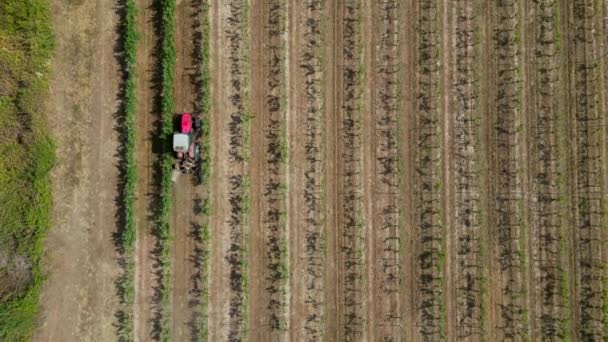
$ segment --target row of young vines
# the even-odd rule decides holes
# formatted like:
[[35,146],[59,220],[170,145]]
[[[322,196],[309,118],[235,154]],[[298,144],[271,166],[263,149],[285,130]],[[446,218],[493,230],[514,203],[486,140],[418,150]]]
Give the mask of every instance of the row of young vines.
[[155,227],[155,232],[158,239],[160,251],[160,266],[162,270],[160,282],[159,301],[160,328],[158,337],[162,341],[169,341],[169,311],[171,287],[171,237],[170,222],[173,205],[172,192],[172,184],[173,158],[170,146],[173,128],[172,124],[174,103],[173,92],[175,61],[174,22],[175,0],[160,0],[160,7],[161,24],[160,28],[161,50],[160,62],[161,70],[161,111],[160,138],[163,147],[160,158],[160,198]]
[[121,232],[121,249],[122,257],[121,264],[123,272],[118,282],[118,287],[121,303],[123,307],[119,313],[119,335],[121,340],[132,340],[133,324],[133,313],[132,306],[134,302],[134,263],[133,254],[136,238],[135,207],[135,197],[137,178],[135,156],[135,146],[136,134],[135,130],[136,106],[136,52],[137,48],[136,7],[134,0],[126,0],[124,6],[125,13],[122,30],[123,52],[123,75],[124,79],[123,98],[123,121],[121,126],[124,142],[124,146],[122,150],[123,164],[121,172],[122,193],[121,195],[124,225]]

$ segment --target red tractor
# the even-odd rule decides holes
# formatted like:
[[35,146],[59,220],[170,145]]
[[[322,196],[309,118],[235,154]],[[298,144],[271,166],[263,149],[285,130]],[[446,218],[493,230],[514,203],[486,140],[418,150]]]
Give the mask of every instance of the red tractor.
[[189,173],[194,172],[198,168],[200,156],[200,146],[197,142],[198,135],[200,134],[201,123],[199,119],[194,119],[190,113],[182,113],[178,120],[178,131],[174,132],[173,137],[173,149],[176,153],[176,157],[175,170],[176,170],[182,173]]

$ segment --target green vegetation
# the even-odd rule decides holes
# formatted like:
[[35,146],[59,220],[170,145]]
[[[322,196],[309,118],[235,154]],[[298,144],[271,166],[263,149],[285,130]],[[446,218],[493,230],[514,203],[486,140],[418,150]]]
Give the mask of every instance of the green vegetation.
[[[17,0],[0,1],[0,241],[0,256],[7,259],[10,266],[0,270],[0,341],[25,341],[32,335],[37,316],[39,295],[44,275],[42,268],[42,240],[50,226],[51,192],[49,173],[54,163],[54,145],[48,133],[45,114],[48,93],[49,63],[54,44],[50,21],[50,6],[46,0],[21,1]],[[16,264],[26,264],[20,267]]]
[[133,340],[132,334],[133,328],[133,313],[132,308],[134,301],[134,268],[133,251],[136,239],[136,227],[134,214],[135,208],[135,195],[137,178],[135,156],[135,134],[136,94],[135,90],[137,34],[136,27],[136,5],[134,0],[125,0],[125,16],[122,30],[125,80],[123,99],[124,117],[123,129],[124,139],[124,161],[122,197],[124,214],[124,225],[121,235],[123,266],[123,273],[118,281],[121,303],[123,307],[122,316],[118,324],[120,340],[129,341]]
[[160,168],[161,187],[160,192],[160,202],[156,224],[156,236],[160,240],[161,250],[160,260],[162,271],[162,283],[160,296],[162,313],[160,341],[169,341],[169,310],[171,287],[171,234],[170,223],[173,204],[172,193],[172,182],[171,177],[173,169],[173,156],[169,145],[172,133],[173,110],[174,106],[173,89],[175,63],[174,26],[175,0],[160,0],[161,24],[161,66],[162,70],[161,81],[161,127],[160,138],[164,147],[161,157]]

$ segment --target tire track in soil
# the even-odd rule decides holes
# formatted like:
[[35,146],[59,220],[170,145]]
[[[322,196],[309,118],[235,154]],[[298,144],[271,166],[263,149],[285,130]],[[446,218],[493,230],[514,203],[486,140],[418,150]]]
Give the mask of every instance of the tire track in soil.
[[399,126],[400,94],[401,83],[399,76],[402,65],[400,58],[400,2],[395,0],[367,2],[363,8],[365,52],[364,57],[366,68],[363,112],[367,114],[364,118],[364,145],[364,170],[365,190],[368,195],[365,199],[366,227],[366,280],[368,285],[366,289],[366,338],[387,341],[399,341],[404,339],[402,316],[404,295],[403,290],[403,267],[401,263],[402,251],[400,211],[401,201],[399,171],[400,145],[398,137],[400,130]]
[[520,129],[522,125],[522,107],[524,103],[522,96],[521,55],[521,44],[525,36],[521,34],[521,2],[514,0],[502,0],[488,6],[489,14],[486,19],[489,28],[487,44],[490,59],[488,88],[489,92],[488,109],[489,117],[485,124],[488,165],[487,186],[488,206],[484,209],[488,212],[489,236],[489,302],[490,320],[493,329],[491,338],[500,340],[515,338],[524,338],[528,335],[526,273],[526,248],[524,206],[525,183],[522,176],[525,141]]
[[155,293],[155,289],[160,285],[158,262],[155,252],[157,240],[153,233],[154,226],[153,217],[153,207],[158,197],[158,180],[155,171],[158,161],[157,153],[159,147],[155,142],[158,132],[157,126],[159,115],[157,111],[157,101],[158,91],[157,87],[158,67],[159,62],[156,56],[159,41],[156,23],[158,14],[154,6],[154,0],[137,0],[137,29],[138,35],[137,58],[137,71],[136,89],[137,93],[136,138],[136,163],[138,176],[136,206],[136,220],[137,234],[135,258],[135,291],[134,336],[136,341],[150,341],[158,330],[155,316],[159,309]]
[[325,232],[328,203],[325,186],[327,182],[325,162],[327,156],[325,131],[323,127],[326,119],[325,108],[331,108],[331,103],[327,103],[324,96],[330,94],[324,90],[329,83],[325,66],[330,56],[325,57],[327,47],[331,46],[327,36],[332,26],[327,26],[326,20],[332,16],[328,14],[328,2],[321,0],[308,0],[290,3],[288,12],[289,34],[288,62],[289,66],[289,86],[288,90],[289,106],[287,113],[287,130],[289,155],[288,174],[289,191],[288,200],[288,227],[291,275],[289,286],[290,290],[289,317],[289,339],[295,341],[316,341],[324,338],[326,329],[326,278],[326,269],[331,269],[331,259],[326,259],[325,251],[328,239]]
[[287,2],[280,0],[252,1],[252,18],[256,18],[255,23],[250,30],[252,46],[259,47],[251,50],[252,90],[252,112],[256,114],[252,121],[252,151],[251,155],[252,193],[252,214],[249,242],[251,273],[251,278],[257,280],[251,282],[250,293],[250,311],[257,313],[249,317],[250,334],[249,338],[254,341],[274,341],[287,340],[288,280],[289,269],[286,230],[286,197],[288,192],[286,181],[287,146],[285,139],[285,116],[288,104],[286,96],[286,46]]
[[570,3],[564,9],[567,19],[569,71],[570,81],[568,85],[570,103],[568,123],[572,133],[571,146],[572,182],[570,192],[573,200],[574,230],[572,267],[573,285],[573,301],[577,307],[574,313],[575,338],[582,340],[600,340],[605,338],[605,325],[603,311],[607,301],[605,290],[605,250],[603,246],[605,235],[602,231],[606,225],[606,219],[602,209],[605,205],[604,192],[605,167],[600,146],[605,146],[604,128],[605,116],[600,103],[601,87],[599,61],[600,43],[597,38],[600,29],[597,3],[593,1],[578,0]]
[[211,196],[214,200],[210,222],[211,244],[209,286],[209,332],[208,339],[212,341],[242,339],[247,332],[247,282],[248,272],[246,263],[247,253],[248,214],[244,210],[248,202],[248,156],[249,152],[248,131],[248,61],[246,57],[249,50],[247,27],[247,2],[238,0],[224,1],[214,0],[211,4],[211,68],[212,91],[211,142],[213,147],[212,180]]
[[560,156],[564,147],[560,145],[560,137],[565,123],[563,119],[561,101],[560,49],[558,41],[560,34],[559,2],[543,0],[535,2],[528,2],[525,11],[532,19],[522,29],[526,30],[526,86],[526,113],[527,139],[530,143],[527,163],[530,192],[526,194],[526,205],[529,209],[527,238],[529,242],[529,298],[530,336],[534,339],[548,338],[553,339],[566,337],[567,312],[568,304],[563,296],[568,291],[567,282],[568,265],[566,257],[564,230],[565,189],[562,182],[564,161]]
[[[173,184],[173,199],[174,203],[171,222],[172,236],[171,245],[172,259],[171,263],[172,271],[172,285],[170,317],[170,337],[172,341],[197,340],[199,332],[199,328],[195,318],[200,311],[199,302],[200,295],[197,291],[197,271],[196,250],[202,248],[197,238],[202,225],[201,208],[202,188],[193,175],[187,175],[181,174]],[[176,2],[175,15],[175,29],[174,33],[176,58],[173,93],[175,104],[174,111],[176,115],[185,112],[192,113],[194,118],[200,118],[200,103],[197,103],[198,95],[197,83],[200,75],[200,67],[195,59],[197,55],[196,35],[200,28],[200,20],[202,1],[198,0],[182,0]]]
[[446,256],[446,291],[447,317],[453,317],[447,321],[447,335],[457,339],[477,341],[481,340],[484,331],[483,320],[484,271],[483,248],[484,242],[482,232],[484,222],[481,211],[482,203],[481,197],[483,192],[481,169],[480,126],[481,113],[479,83],[480,36],[479,31],[480,4],[474,1],[461,1],[454,3],[444,0],[444,49],[445,54],[444,83],[444,130],[449,133],[445,138],[444,152],[446,156],[446,175],[445,186],[451,195],[446,201],[446,225],[447,229]]

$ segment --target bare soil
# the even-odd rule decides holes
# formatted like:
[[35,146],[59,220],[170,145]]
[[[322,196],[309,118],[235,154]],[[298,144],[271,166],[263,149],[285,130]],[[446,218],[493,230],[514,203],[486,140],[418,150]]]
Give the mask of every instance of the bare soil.
[[149,341],[158,334],[158,316],[159,309],[155,291],[159,286],[159,275],[158,254],[156,250],[157,240],[153,233],[154,206],[158,198],[158,146],[155,139],[158,135],[158,75],[157,71],[158,59],[157,48],[159,40],[156,24],[158,14],[151,0],[137,0],[137,7],[138,12],[137,21],[138,38],[137,53],[137,77],[136,81],[137,101],[136,128],[136,146],[135,151],[136,157],[138,178],[136,204],[136,213],[137,237],[135,251],[135,294],[134,317],[134,336],[136,341]]
[[112,237],[117,231],[116,203],[118,172],[116,117],[119,107],[120,72],[115,50],[117,46],[119,15],[111,2],[52,1],[52,12],[56,43],[55,54],[52,61],[51,104],[48,114],[57,149],[56,166],[52,175],[54,198],[53,218],[54,224],[45,242],[45,266],[49,276],[44,284],[41,299],[40,326],[33,338],[37,341],[115,341],[115,315],[119,309],[115,281],[120,273],[117,250]]
[[[174,341],[196,340],[198,337],[199,294],[196,290],[197,278],[197,268],[195,250],[199,245],[196,237],[201,228],[201,203],[202,189],[193,175],[180,175],[173,188],[174,207],[171,225],[173,239],[171,249],[173,257],[172,264],[172,289],[170,338]],[[191,113],[196,117],[200,117],[200,104],[197,104],[197,81],[201,66],[195,63],[196,52],[195,35],[200,28],[200,17],[201,1],[191,0],[176,1],[175,24],[175,38],[176,58],[174,88],[175,114],[186,112]]]

